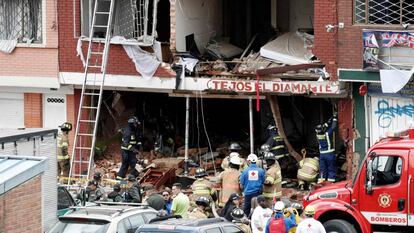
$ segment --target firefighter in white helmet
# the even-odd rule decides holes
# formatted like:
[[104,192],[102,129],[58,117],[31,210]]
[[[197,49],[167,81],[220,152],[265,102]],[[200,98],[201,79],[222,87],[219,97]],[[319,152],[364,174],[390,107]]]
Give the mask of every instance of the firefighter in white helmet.
[[219,201],[219,205],[222,206],[226,203],[232,193],[236,193],[241,196],[241,191],[239,183],[239,180],[241,173],[239,170],[242,163],[240,158],[238,156],[234,156],[230,158],[229,168],[220,173],[217,183],[221,188]]
[[326,231],[323,225],[318,220],[314,219],[314,217],[316,210],[314,206],[310,205],[309,205],[305,208],[304,212],[305,218],[299,224],[297,228],[296,233],[326,233]]

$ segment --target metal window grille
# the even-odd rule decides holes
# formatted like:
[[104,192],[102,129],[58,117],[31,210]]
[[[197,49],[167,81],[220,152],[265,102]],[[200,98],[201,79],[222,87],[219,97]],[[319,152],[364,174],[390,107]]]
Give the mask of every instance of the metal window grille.
[[387,24],[391,25],[393,24],[414,23],[414,0],[354,0],[354,22],[362,24]]
[[0,0],[0,40],[12,40],[16,39],[20,42],[42,43],[42,0]]

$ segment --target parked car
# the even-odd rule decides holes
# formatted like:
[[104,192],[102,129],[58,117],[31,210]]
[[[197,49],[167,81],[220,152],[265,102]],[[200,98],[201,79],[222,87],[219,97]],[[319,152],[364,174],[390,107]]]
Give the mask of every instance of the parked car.
[[59,221],[52,227],[49,233],[70,233],[74,232],[107,233],[127,233],[134,232],[140,226],[157,217],[157,211],[146,206],[133,206],[129,203],[101,203],[97,206],[75,207],[71,212],[59,217]]
[[233,223],[229,222],[222,218],[196,219],[183,219],[179,218],[177,219],[171,218],[164,220],[161,218],[159,222],[157,219],[151,220],[150,224],[143,225],[136,230],[135,233],[161,233],[165,232],[176,233],[243,233],[242,229]]
[[62,216],[72,209],[70,207],[78,205],[80,203],[75,202],[74,198],[72,196],[66,188],[62,186],[58,186],[58,191],[57,189],[58,195],[57,214],[58,218],[60,216]]

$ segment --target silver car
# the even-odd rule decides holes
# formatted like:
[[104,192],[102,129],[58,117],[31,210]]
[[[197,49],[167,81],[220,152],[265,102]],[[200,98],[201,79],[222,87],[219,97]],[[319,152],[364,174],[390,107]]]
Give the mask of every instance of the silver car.
[[112,205],[100,204],[99,206],[77,207],[70,212],[63,216],[59,217],[59,221],[53,226],[49,233],[71,233],[76,232],[83,233],[125,233],[134,232],[140,226],[157,217],[158,212],[150,207],[144,206],[131,206],[126,204],[114,203]]

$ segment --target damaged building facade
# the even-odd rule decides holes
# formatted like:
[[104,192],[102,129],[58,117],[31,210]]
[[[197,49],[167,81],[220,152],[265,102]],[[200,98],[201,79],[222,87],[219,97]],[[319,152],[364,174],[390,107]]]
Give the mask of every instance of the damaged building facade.
[[[145,150],[151,150],[160,138],[173,139],[174,151],[185,144],[185,121],[186,97],[190,97],[190,147],[209,147],[220,148],[232,141],[240,142],[248,155],[250,150],[250,124],[254,131],[254,152],[265,140],[265,130],[267,125],[275,121],[283,130],[292,149],[300,155],[303,148],[309,154],[317,154],[318,150],[314,129],[317,124],[327,121],[336,110],[340,116],[336,139],[337,147],[347,159],[347,173],[349,178],[358,162],[353,160],[355,151],[362,155],[365,151],[365,114],[359,115],[365,99],[358,94],[359,84],[347,79],[352,69],[362,69],[363,47],[362,30],[370,23],[354,20],[355,7],[351,1],[313,0],[271,0],[256,2],[252,1],[218,0],[211,1],[193,0],[159,0],[155,8],[154,1],[140,1],[118,0],[114,8],[113,33],[107,66],[98,138],[112,138],[130,115],[135,114],[143,121],[144,133],[149,138]],[[11,54],[0,53],[1,84],[9,93],[15,87],[20,99],[23,122],[15,127],[55,127],[65,121],[76,122],[85,67],[83,62],[87,55],[89,33],[93,17],[93,0],[56,1],[55,5],[44,0],[39,0],[42,4],[42,41],[37,45],[34,41],[30,44],[20,42]],[[114,146],[113,152],[119,151],[119,137],[114,139],[114,143],[102,143]],[[101,39],[105,36],[98,31],[93,38]],[[250,123],[250,109],[254,120]],[[6,104],[6,109],[11,109],[11,104]],[[20,76],[26,77],[28,81],[23,81]],[[28,63],[28,54],[33,54]],[[104,44],[96,41],[95,46]],[[364,80],[354,77],[356,81]],[[73,141],[73,130],[70,135]],[[147,5],[146,10],[140,8]]]

